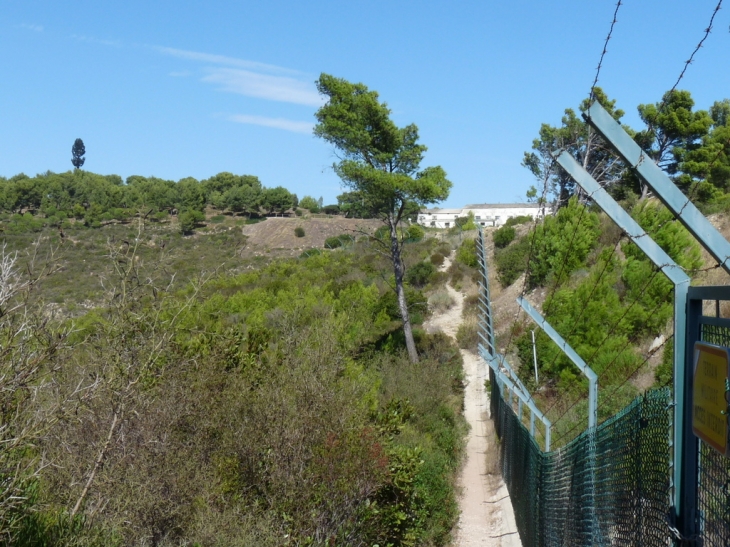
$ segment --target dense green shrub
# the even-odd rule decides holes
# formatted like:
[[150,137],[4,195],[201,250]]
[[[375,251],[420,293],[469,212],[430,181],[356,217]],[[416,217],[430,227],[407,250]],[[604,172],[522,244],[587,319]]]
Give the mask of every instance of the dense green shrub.
[[[412,324],[421,324],[429,312],[428,301],[421,291],[409,286],[405,286],[404,289],[406,300]],[[387,314],[387,316],[394,320],[400,320],[401,316],[396,294],[394,290],[388,290],[380,297],[379,308]]]
[[435,252],[430,256],[430,260],[433,265],[437,267],[439,267],[444,263],[445,259],[444,255],[439,252]]
[[573,272],[586,264],[587,257],[597,244],[600,233],[598,215],[579,202],[576,198],[572,198],[567,206],[561,208],[556,215],[547,217],[528,235],[532,249],[528,283],[531,288],[545,284],[549,276],[559,276],[555,283],[561,283],[570,277]]
[[406,282],[415,287],[423,287],[428,284],[436,271],[436,269],[431,262],[419,262],[419,263],[409,268],[406,272],[405,278]]
[[476,239],[465,239],[458,248],[456,254],[456,261],[471,268],[478,268],[478,260],[476,250]]
[[505,223],[505,226],[509,226],[509,227],[523,224],[531,222],[535,219],[529,215],[521,215],[523,216],[509,217]]
[[420,225],[416,224],[410,224],[406,230],[406,235],[405,233],[407,239],[413,241],[418,241],[422,240],[425,235],[425,230]]
[[507,246],[514,240],[516,235],[516,231],[513,227],[508,225],[504,225],[498,229],[493,232],[492,236],[495,247],[501,249]]
[[303,227],[299,226],[294,229],[294,235],[299,238],[304,237],[305,235],[305,231]]
[[498,279],[503,287],[509,286],[526,270],[529,251],[531,234],[528,234],[513,244],[503,249],[494,249],[494,261],[497,273]]
[[187,210],[180,213],[178,219],[180,231],[183,234],[190,234],[195,228],[197,224],[205,219],[205,216],[202,212],[194,210]]
[[347,234],[340,234],[340,235],[327,238],[325,241],[324,247],[329,249],[333,249],[352,244],[355,240],[354,236]]

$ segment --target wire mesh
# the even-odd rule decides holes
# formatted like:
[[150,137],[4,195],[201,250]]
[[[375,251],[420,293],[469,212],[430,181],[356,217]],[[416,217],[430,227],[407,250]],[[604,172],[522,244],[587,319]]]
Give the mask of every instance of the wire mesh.
[[[730,545],[730,460],[700,440],[699,457],[698,507],[699,528],[702,545],[706,547],[725,547]],[[701,324],[701,340],[726,347],[730,346],[730,328],[716,325]]]
[[672,544],[668,524],[670,463],[669,459],[670,393],[667,388],[651,391],[637,399],[622,411],[596,428],[585,432],[563,448],[547,453],[541,451],[510,405],[502,397],[497,383],[492,379],[491,410],[500,444],[502,474],[511,496],[516,521],[523,545],[544,547],[571,546],[667,546]]

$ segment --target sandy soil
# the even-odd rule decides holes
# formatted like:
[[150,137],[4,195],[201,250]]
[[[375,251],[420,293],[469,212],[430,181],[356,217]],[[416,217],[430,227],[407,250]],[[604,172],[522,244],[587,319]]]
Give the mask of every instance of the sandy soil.
[[[459,502],[461,515],[455,537],[454,546],[464,547],[477,546],[510,547],[521,547],[509,496],[499,473],[498,450],[491,420],[488,415],[488,399],[484,387],[486,364],[471,351],[461,350],[463,359],[466,384],[465,397],[465,416],[470,427],[467,442],[465,461],[459,478],[460,494]],[[456,304],[444,312],[433,316],[424,327],[431,332],[439,330],[454,338],[461,320],[464,295],[447,286],[448,290]],[[441,269],[447,269],[450,263],[447,259]]]

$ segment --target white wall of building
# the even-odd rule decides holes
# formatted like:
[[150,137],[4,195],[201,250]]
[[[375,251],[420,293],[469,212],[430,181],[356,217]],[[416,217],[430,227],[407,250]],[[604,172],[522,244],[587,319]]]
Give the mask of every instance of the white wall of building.
[[509,218],[520,216],[529,216],[533,219],[540,215],[540,207],[536,204],[526,203],[528,204],[481,204],[469,205],[460,209],[432,209],[421,211],[418,216],[418,223],[424,227],[449,228],[454,227],[456,218],[468,216],[470,211],[475,215],[475,222],[483,226],[503,226]]

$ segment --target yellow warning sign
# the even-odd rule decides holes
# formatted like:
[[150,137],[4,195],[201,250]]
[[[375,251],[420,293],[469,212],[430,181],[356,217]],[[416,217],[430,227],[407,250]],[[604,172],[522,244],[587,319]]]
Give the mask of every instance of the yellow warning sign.
[[729,373],[730,359],[727,348],[700,342],[696,342],[694,348],[694,377],[692,411],[692,421],[694,434],[724,455],[728,455],[728,421],[726,413],[729,404],[726,397],[726,381]]

